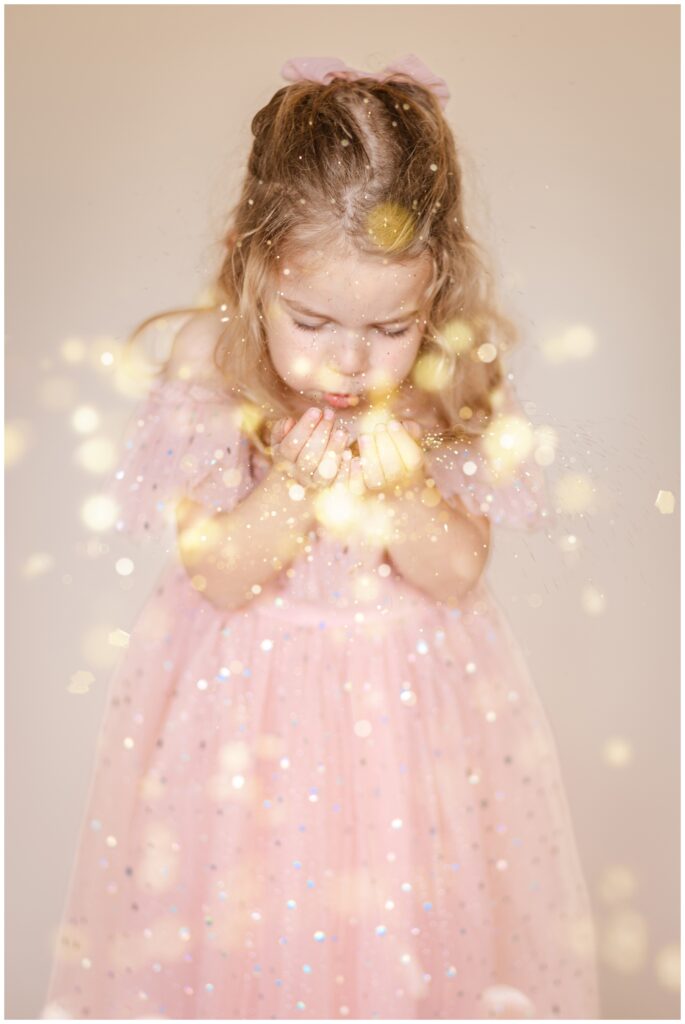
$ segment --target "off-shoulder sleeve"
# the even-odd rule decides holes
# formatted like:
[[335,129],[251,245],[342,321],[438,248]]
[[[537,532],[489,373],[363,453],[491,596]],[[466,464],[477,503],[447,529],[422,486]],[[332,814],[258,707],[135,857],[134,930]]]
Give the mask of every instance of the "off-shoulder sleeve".
[[434,449],[426,454],[428,475],[432,478],[445,501],[454,506],[458,498],[471,514],[489,517],[493,525],[532,531],[552,525],[556,520],[545,471],[535,458],[535,429],[526,415],[510,384],[503,389],[503,400],[484,435],[468,442]]
[[116,506],[115,531],[139,541],[162,537],[168,530],[175,531],[175,506],[182,497],[189,497],[216,512],[230,511],[252,487],[248,438],[241,431],[241,411],[239,402],[215,388],[176,379],[162,379],[154,382],[147,396],[139,405],[125,431],[123,449],[118,466],[109,483],[108,492]]

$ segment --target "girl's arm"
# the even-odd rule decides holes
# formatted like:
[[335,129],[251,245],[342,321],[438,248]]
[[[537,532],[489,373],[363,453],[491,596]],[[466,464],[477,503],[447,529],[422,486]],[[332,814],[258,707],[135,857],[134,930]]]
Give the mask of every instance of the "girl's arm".
[[223,610],[233,610],[252,600],[260,591],[252,588],[262,587],[293,560],[301,551],[308,531],[315,522],[313,494],[306,490],[301,500],[294,501],[289,494],[293,481],[288,474],[272,467],[262,481],[229,513],[212,513],[201,504],[185,499],[178,504],[176,513],[178,544],[181,560],[195,587],[216,607]]
[[[176,506],[177,543],[181,560],[195,587],[219,609],[232,610],[248,602],[259,593],[251,588],[263,586],[301,552],[307,532],[315,522],[313,494],[305,488],[302,500],[293,500],[288,493],[294,481],[287,473],[272,466],[266,476],[231,511],[215,513],[203,504],[184,497]],[[218,386],[225,382],[213,366],[213,356],[222,325],[213,310],[193,316],[177,334],[166,370],[166,375]]]
[[[386,548],[387,553],[395,567],[408,581],[437,600],[447,605],[458,604],[479,579],[486,566],[490,547],[490,523],[488,517],[471,515],[460,502],[461,509],[452,508],[443,501],[426,503],[422,499],[424,485],[405,489],[399,496],[387,496],[386,500],[393,511],[394,534]],[[432,489],[428,493],[435,496],[436,491]]]

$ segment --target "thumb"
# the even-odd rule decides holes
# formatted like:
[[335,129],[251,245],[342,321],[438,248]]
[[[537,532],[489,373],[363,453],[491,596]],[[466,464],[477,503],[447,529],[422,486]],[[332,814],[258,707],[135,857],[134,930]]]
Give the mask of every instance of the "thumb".
[[403,419],[402,424],[415,441],[417,441],[423,436],[423,429],[418,422],[410,419]]
[[271,432],[271,445],[280,443],[294,425],[296,421],[291,417],[286,418],[281,418],[274,423]]

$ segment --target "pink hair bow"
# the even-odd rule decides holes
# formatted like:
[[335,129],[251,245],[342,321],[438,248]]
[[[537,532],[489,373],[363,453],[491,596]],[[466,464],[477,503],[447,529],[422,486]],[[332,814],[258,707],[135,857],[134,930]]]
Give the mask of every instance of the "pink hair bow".
[[379,80],[397,72],[410,76],[437,96],[440,106],[444,109],[450,97],[450,93],[445,80],[434,74],[415,54],[409,54],[395,61],[376,73],[357,70],[346,65],[342,60],[332,57],[306,57],[292,58],[286,61],[281,70],[281,76],[290,81],[310,80],[328,84],[337,77],[353,80],[364,77]]

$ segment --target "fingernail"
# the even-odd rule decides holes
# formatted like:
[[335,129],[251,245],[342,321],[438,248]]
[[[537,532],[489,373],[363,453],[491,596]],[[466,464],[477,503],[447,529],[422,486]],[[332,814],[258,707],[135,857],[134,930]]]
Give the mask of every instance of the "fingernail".
[[334,411],[330,408],[326,408],[323,413],[324,419],[328,421],[333,419],[335,415]]
[[400,423],[396,419],[391,419],[388,424],[390,431],[397,432],[401,427]]
[[376,424],[375,429],[377,432],[381,432],[385,430],[386,429],[386,425],[384,422],[380,421]]
[[347,436],[345,430],[336,429],[334,433],[334,439],[336,443],[343,443]]
[[308,411],[309,417],[313,420],[318,420],[321,415],[321,410],[317,407],[311,407]]

